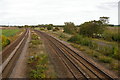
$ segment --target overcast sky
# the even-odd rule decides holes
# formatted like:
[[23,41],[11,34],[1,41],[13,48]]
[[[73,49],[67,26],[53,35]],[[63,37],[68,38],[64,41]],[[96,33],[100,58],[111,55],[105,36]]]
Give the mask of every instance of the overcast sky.
[[77,25],[78,25],[87,21],[93,20],[97,20],[100,18],[98,17],[105,16],[110,17],[110,23],[113,24],[118,24],[118,1],[120,0],[0,0],[0,25],[8,24],[13,25],[22,25],[29,24],[27,25],[44,24],[50,24],[48,23],[57,24],[64,24],[64,22],[73,22]]

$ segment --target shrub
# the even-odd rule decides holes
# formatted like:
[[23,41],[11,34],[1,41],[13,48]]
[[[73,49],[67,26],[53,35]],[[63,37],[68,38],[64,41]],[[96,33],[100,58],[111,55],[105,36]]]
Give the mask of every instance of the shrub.
[[62,38],[66,38],[66,37],[62,32],[62,35],[61,33],[59,37]]
[[38,40],[38,36],[35,34],[34,33],[31,37],[32,39],[37,40]]
[[99,60],[102,62],[107,63],[111,63],[112,62],[112,58],[104,56],[99,56]]
[[41,29],[40,27],[40,30],[44,30],[46,29],[42,27]]
[[71,34],[75,34],[77,31],[77,29],[75,25],[73,24],[75,23],[69,22],[65,22],[64,32]]
[[31,43],[34,45],[42,44],[43,43],[39,40],[31,40]]
[[112,32],[107,30],[107,32],[106,30],[103,34],[103,39],[109,41],[116,41],[120,42],[120,36],[118,32]]
[[85,37],[81,36],[83,35],[74,35],[76,36],[72,36],[68,41],[72,42],[86,46],[91,46],[92,44],[92,42],[89,38]]
[[53,28],[53,26],[49,26],[48,25],[47,30],[52,30]]
[[120,54],[119,56],[120,51],[119,51],[118,47],[113,47],[113,53],[114,51],[113,56],[114,58],[120,60]]
[[53,28],[53,31],[58,31],[60,29],[57,27],[56,26],[54,30]]
[[86,22],[80,25],[80,29],[79,33],[82,35],[90,37],[93,37],[94,35],[95,33],[95,35],[100,34],[98,35],[102,34],[105,28],[102,23],[101,21],[94,21],[96,20],[92,21]]
[[3,48],[10,44],[10,41],[6,36],[2,35],[1,39],[2,37],[2,48]]

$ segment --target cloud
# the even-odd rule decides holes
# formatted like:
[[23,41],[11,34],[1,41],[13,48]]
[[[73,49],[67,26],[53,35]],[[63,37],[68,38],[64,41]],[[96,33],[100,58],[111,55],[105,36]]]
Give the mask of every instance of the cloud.
[[98,5],[97,4],[97,8],[106,10],[110,10],[114,8],[118,8],[118,2],[106,2],[102,3]]
[[[108,16],[112,18],[111,21],[111,23],[117,24],[116,19],[118,17],[114,16],[118,13],[116,11],[117,9],[116,4],[117,0],[115,1],[116,0],[90,0],[92,1],[88,0],[0,0],[0,24],[8,24],[8,21],[11,24],[38,24],[42,23],[44,24],[48,23],[59,24],[64,24],[64,22],[71,21],[76,23],[74,24],[80,24],[86,21],[94,20],[95,19],[99,19],[100,16]],[[114,1],[114,4],[113,2]]]

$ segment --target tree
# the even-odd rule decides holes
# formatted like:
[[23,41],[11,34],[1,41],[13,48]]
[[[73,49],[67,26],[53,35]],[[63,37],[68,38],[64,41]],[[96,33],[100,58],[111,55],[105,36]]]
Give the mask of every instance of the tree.
[[100,20],[98,21],[94,21],[96,20],[92,21],[86,22],[80,25],[80,29],[79,33],[82,35],[86,36],[91,37],[95,36],[99,34],[102,34],[104,30],[104,27],[101,21]]
[[100,16],[100,21],[105,25],[109,23],[109,17],[103,17],[105,16],[101,17]]
[[69,22],[65,22],[64,25],[65,23],[64,32],[71,34],[72,34],[76,33],[77,29],[75,25],[73,24],[75,23]]
[[47,29],[50,30],[54,29],[53,28],[53,24],[49,24],[48,26],[47,24]]

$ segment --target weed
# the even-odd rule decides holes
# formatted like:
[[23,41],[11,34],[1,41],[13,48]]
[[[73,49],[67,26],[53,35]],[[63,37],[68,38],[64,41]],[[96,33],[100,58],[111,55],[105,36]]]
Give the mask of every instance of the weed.
[[[30,66],[31,64],[31,70],[29,74],[30,78],[36,78],[34,79],[41,78],[45,78],[46,76],[45,72],[46,72],[48,68],[47,69],[48,57],[44,54],[39,54],[41,55],[37,55],[30,57],[28,64],[29,63]],[[34,63],[34,68],[33,66]]]
[[62,35],[61,33],[59,37],[62,38],[66,38],[66,37],[62,32]]
[[31,43],[34,45],[42,44],[43,43],[39,40],[31,40],[30,44]]
[[0,38],[2,38],[0,42],[2,42],[1,45],[2,43],[2,48],[3,48],[10,44],[10,41],[6,36],[2,35],[2,37]]
[[111,63],[112,62],[112,58],[104,56],[99,56],[99,60],[102,62],[107,63]]
[[118,72],[119,68],[119,63],[112,63],[112,69],[117,70]]
[[38,38],[39,37],[35,34],[32,34],[31,38],[34,40],[37,40]]

